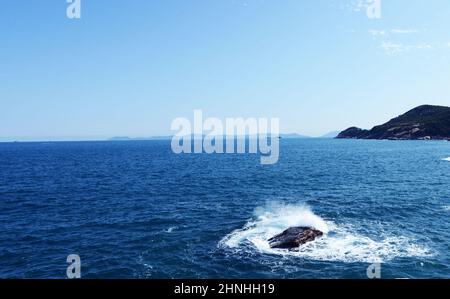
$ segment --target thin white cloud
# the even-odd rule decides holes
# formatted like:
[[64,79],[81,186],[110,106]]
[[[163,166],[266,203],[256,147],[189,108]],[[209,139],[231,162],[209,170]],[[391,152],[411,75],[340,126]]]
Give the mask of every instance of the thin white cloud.
[[381,36],[386,35],[386,31],[382,30],[369,30],[369,33],[373,36]]
[[399,53],[405,51],[405,47],[403,44],[399,43],[385,42],[385,41],[381,44],[380,48],[387,52],[392,53]]
[[433,49],[433,46],[431,44],[425,43],[421,43],[423,44],[420,44],[412,46],[415,49]]
[[413,34],[418,33],[418,30],[414,29],[393,29],[392,28],[391,33],[396,34]]
[[368,32],[373,36],[387,36],[393,34],[412,34],[417,33],[420,31],[413,29],[395,29],[387,30],[373,29]]
[[426,43],[416,44],[410,45],[406,45],[402,43],[396,43],[383,41],[381,45],[380,44],[380,48],[387,52],[391,54],[401,53],[402,52],[414,50],[421,50],[434,49],[433,45]]
[[[432,43],[422,42],[416,41],[418,42],[411,41],[407,44],[398,40],[399,36],[397,35],[418,33],[421,31],[414,29],[375,29],[369,30],[369,34],[376,40],[380,43],[379,48],[383,50],[387,53],[392,54],[416,50],[425,50],[442,48],[442,43],[438,45]],[[450,48],[450,42],[449,45]]]
[[348,6],[352,11],[356,12],[360,12],[367,9],[367,3],[365,1],[361,0],[352,0],[348,5]]

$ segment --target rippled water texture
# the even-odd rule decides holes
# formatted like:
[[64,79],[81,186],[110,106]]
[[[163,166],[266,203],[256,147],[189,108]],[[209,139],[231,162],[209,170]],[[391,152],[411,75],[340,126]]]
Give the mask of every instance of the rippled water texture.
[[[381,263],[381,277],[450,278],[450,144],[446,142],[337,140],[316,139],[281,140],[279,164],[260,166],[258,155],[175,155],[170,151],[170,141],[32,143],[0,143],[0,278],[65,278],[68,254],[80,254],[82,266],[82,277],[89,278],[366,278],[366,269],[373,262]],[[297,252],[270,249],[266,239],[296,224],[312,226],[325,232],[324,237],[306,245]]]

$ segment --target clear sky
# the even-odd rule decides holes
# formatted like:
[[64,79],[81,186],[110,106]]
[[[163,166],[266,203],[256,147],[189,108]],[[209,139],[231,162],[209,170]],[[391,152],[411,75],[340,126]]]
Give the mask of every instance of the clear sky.
[[364,6],[365,0],[134,0],[81,0],[81,20],[68,19],[66,15],[67,0],[2,0],[0,6],[0,140],[104,138],[123,135],[136,137],[170,134],[170,122],[177,117],[193,118],[193,109],[202,109],[205,116],[223,117],[279,117],[282,132],[306,134],[316,136],[355,125],[366,128],[382,123],[420,104],[450,105],[450,4],[448,0],[382,0],[381,19],[368,19]]

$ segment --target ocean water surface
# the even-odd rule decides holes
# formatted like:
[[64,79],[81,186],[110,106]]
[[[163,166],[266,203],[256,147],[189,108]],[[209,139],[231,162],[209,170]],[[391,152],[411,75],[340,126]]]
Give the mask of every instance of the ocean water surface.
[[[66,259],[69,254],[78,254],[81,259],[82,278],[367,278],[366,268],[373,263],[381,263],[381,278],[450,278],[450,142],[432,141],[387,141],[308,139],[282,139],[280,143],[280,159],[276,165],[260,165],[258,155],[238,154],[212,155],[176,155],[171,152],[169,141],[0,143],[0,278],[65,278],[67,265]],[[297,252],[270,249],[267,239],[289,227],[299,225],[313,226],[325,232],[324,237],[304,246]]]

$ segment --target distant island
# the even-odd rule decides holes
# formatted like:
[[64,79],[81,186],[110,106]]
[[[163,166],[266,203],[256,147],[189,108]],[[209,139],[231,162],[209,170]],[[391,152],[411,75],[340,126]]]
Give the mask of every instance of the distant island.
[[[172,139],[173,136],[169,135],[165,136],[159,136],[143,137],[139,137],[119,136],[113,137],[108,139],[108,141],[138,141],[159,140],[168,140]],[[288,139],[303,139],[312,138],[309,136],[303,135],[295,133],[290,133],[292,134],[279,134],[280,139],[281,138]],[[193,139],[202,139],[206,137],[206,135],[191,135],[192,140]],[[246,136],[241,136],[242,139],[242,137],[249,138],[255,138],[258,136],[256,135],[249,135],[251,136],[244,135]],[[336,133],[337,134],[332,137],[334,137],[338,134]]]
[[402,115],[397,117],[382,125],[376,126],[370,130],[353,127],[347,129],[341,132],[336,138],[343,139],[377,139],[400,140],[450,140],[450,107],[426,105],[422,105],[411,110]]
[[109,137],[108,141],[139,141],[158,140],[169,140],[173,137],[171,136],[161,136],[143,137],[137,137],[121,136],[118,136],[110,138]]
[[336,138],[340,132],[341,131],[332,131],[328,133],[321,136],[320,138]]

